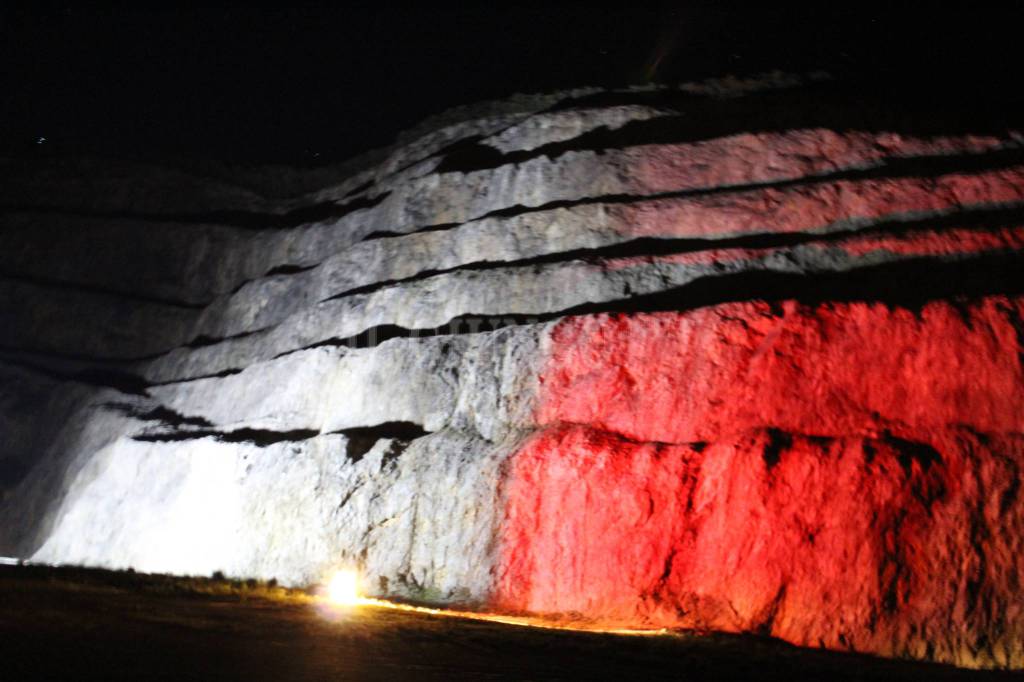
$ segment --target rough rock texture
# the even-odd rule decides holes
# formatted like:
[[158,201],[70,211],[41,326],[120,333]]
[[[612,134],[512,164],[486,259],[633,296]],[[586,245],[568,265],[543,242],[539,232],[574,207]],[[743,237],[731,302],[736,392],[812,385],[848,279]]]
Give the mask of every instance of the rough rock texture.
[[[1024,301],[1000,296],[955,308],[933,301],[916,311],[866,304],[732,304],[681,314],[567,319],[555,332],[537,421],[547,426],[516,455],[508,478],[506,539],[498,595],[504,608],[587,613],[608,621],[762,632],[799,643],[980,664],[990,656],[1001,665],[1018,660],[1023,610],[1019,597],[1020,558],[1024,548],[1024,510],[1017,497],[1024,456],[1024,384],[1017,331]],[[1002,634],[997,644],[978,632],[990,627]]]
[[769,634],[794,643],[987,667],[1024,667],[1024,498],[1024,142],[1011,113],[873,103],[833,85],[777,77],[764,81],[529,96],[452,111],[400,137],[397,144],[339,167],[311,170],[75,161],[3,161],[0,205],[0,553],[43,561],[315,583],[341,564],[358,566],[368,594],[637,627],[695,628]]

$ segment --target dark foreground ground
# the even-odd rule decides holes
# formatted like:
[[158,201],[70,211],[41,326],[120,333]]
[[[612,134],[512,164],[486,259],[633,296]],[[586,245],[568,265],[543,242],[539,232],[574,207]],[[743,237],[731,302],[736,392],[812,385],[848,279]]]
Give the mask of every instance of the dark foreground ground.
[[333,612],[306,595],[257,585],[87,570],[0,566],[0,680],[61,679],[344,680],[464,679],[479,680],[643,679],[726,680],[1024,679],[1019,675],[979,672],[795,648],[771,640],[729,636],[666,635],[645,637],[549,630],[362,606]]

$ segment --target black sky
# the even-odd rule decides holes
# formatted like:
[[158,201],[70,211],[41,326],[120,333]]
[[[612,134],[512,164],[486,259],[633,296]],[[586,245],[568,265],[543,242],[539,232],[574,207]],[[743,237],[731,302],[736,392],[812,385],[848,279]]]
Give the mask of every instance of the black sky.
[[965,5],[958,9],[924,9],[918,2],[910,6],[818,3],[816,9],[746,8],[721,3],[678,2],[659,5],[531,4],[445,8],[420,4],[246,9],[234,7],[182,11],[62,5],[41,9],[0,8],[0,63],[4,73],[0,154],[89,154],[140,158],[200,157],[247,161],[330,162],[389,142],[399,130],[447,107],[510,94],[581,85],[680,81],[777,69],[800,71],[823,69],[854,83],[961,97],[996,97],[1010,106],[1021,101],[1020,10]]

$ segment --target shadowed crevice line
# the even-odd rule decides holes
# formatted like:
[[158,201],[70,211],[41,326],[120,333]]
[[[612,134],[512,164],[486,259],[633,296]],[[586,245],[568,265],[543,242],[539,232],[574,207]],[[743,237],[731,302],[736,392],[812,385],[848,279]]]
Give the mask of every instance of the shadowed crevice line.
[[[561,99],[539,113],[543,114],[579,110],[598,110],[617,107],[632,106],[642,106],[656,108],[680,109],[690,105],[703,98],[716,97],[720,95],[661,88],[643,91],[627,90],[602,91],[576,96],[572,96]],[[809,91],[814,87],[814,83],[806,82],[799,86],[801,91]],[[745,97],[755,95],[757,91],[752,91],[743,95]],[[794,88],[784,88],[792,94]]]
[[215,426],[212,422],[202,417],[184,415],[163,405],[159,405],[147,410],[141,406],[117,402],[108,402],[100,405],[103,407],[126,415],[141,421],[154,421],[171,428],[194,427],[206,428]]
[[[271,268],[261,275],[242,280],[228,292],[228,296],[233,296],[251,283],[278,276],[289,276],[309,271],[318,267],[323,261],[307,265],[289,264],[285,264],[277,266]],[[213,298],[210,303],[215,302],[218,298]]]
[[408,232],[378,231],[370,233],[360,241],[399,237],[427,232],[451,230],[467,224],[493,218],[507,218],[559,209],[603,204],[612,205],[626,205],[670,199],[686,199],[763,190],[811,187],[845,181],[896,179],[931,179],[950,174],[975,174],[1009,168],[1024,163],[1024,148],[1015,147],[985,152],[925,155],[908,157],[892,157],[873,162],[868,166],[847,168],[794,178],[643,194],[609,194],[575,199],[557,200],[534,206],[519,204],[493,210],[461,223],[443,223],[425,226]]
[[715,276],[704,276],[684,285],[649,294],[597,303],[584,303],[561,310],[533,315],[516,313],[462,314],[435,328],[410,329],[396,325],[379,325],[347,337],[334,337],[277,354],[275,359],[297,352],[322,347],[369,348],[394,338],[423,338],[480,333],[505,327],[543,323],[572,315],[625,314],[685,311],[729,302],[794,300],[813,305],[829,302],[875,302],[917,311],[929,301],[959,297],[977,297],[996,294],[1017,295],[1024,293],[1024,254],[1008,252],[945,262],[924,257],[836,272],[803,274],[751,271]]
[[221,337],[213,337],[203,334],[198,335],[182,346],[178,346],[169,350],[162,354],[163,355],[179,348],[187,348],[194,349],[218,344],[224,342],[243,338],[254,335],[266,330],[267,328],[259,328]]
[[374,187],[377,183],[375,179],[372,177],[363,183],[351,189],[343,195],[342,199],[348,199],[357,195],[360,195]]
[[110,388],[129,395],[148,397],[148,389],[150,385],[145,379],[131,373],[96,367],[90,367],[77,370],[58,370],[51,367],[46,367],[39,363],[7,357],[0,357],[0,363],[39,374],[57,382],[68,382],[77,383],[98,388]]
[[487,260],[475,261],[441,269],[424,270],[409,277],[386,280],[348,289],[321,300],[322,302],[371,293],[378,290],[455,272],[527,267],[573,261],[593,262],[623,258],[652,258],[689,253],[735,249],[753,250],[791,247],[808,244],[828,244],[856,237],[887,236],[901,236],[920,230],[936,230],[960,227],[972,229],[989,229],[1021,223],[1024,218],[1024,201],[1015,203],[986,206],[953,207],[948,211],[901,216],[897,214],[878,219],[867,219],[840,221],[855,227],[825,231],[818,229],[799,232],[778,233],[768,232],[721,238],[678,238],[644,237],[598,247],[574,249],[507,261]]
[[148,387],[160,387],[180,384],[209,379],[218,379],[239,374],[243,372],[245,368],[231,368],[206,374],[191,375],[184,378],[153,382],[148,382]]
[[120,362],[102,358],[91,359],[48,351],[27,351],[9,348],[0,348],[0,363],[37,373],[56,381],[65,381],[84,384],[101,388],[112,388],[129,395],[149,397],[148,389],[186,383],[208,379],[215,379],[240,374],[245,368],[232,368],[205,374],[193,375],[185,378],[162,381],[149,381],[135,373],[107,367],[89,367],[71,370],[61,370],[46,366],[42,363],[11,357],[9,353],[28,354],[41,358],[66,361],[91,362],[99,365],[108,364],[121,364]]
[[46,366],[42,363],[11,357],[11,354],[23,355],[28,354],[39,358],[63,361],[85,362],[97,365],[112,365],[126,364],[121,361],[102,358],[68,354],[53,351],[29,350],[6,347],[0,347],[0,363],[35,372],[56,381],[65,381],[84,384],[101,388],[112,388],[130,395],[149,397],[148,388],[174,385],[209,379],[215,379],[240,374],[245,368],[231,368],[215,372],[162,381],[149,381],[142,376],[128,371],[99,366],[93,366],[71,370],[61,370]]
[[561,419],[535,424],[532,428],[533,435],[542,431],[561,431],[575,429],[582,429],[600,438],[617,441],[636,446],[653,445],[659,447],[688,447],[701,453],[712,443],[731,443],[737,438],[746,437],[754,433],[762,433],[767,437],[761,455],[769,469],[780,463],[782,454],[792,448],[794,440],[801,439],[820,445],[854,438],[867,443],[889,445],[898,457],[908,458],[903,462],[916,461],[924,467],[943,463],[940,454],[928,444],[894,437],[888,430],[880,434],[872,432],[811,432],[789,428],[782,428],[768,424],[722,435],[713,441],[663,440],[633,436],[605,425]]
[[485,217],[491,217],[491,213],[479,218],[475,218],[470,221],[464,222],[454,222],[434,224],[419,228],[409,232],[399,232],[387,230],[374,231],[368,234],[359,241],[362,242],[395,237],[403,237],[409,235],[438,231],[445,231],[457,228]]
[[14,273],[7,271],[0,271],[0,282],[9,282],[30,285],[36,287],[53,289],[104,296],[188,310],[202,310],[208,304],[166,298],[158,296],[141,293],[137,291],[130,292],[101,286],[94,284],[71,281],[25,274]]
[[108,211],[33,205],[0,205],[0,213],[33,213],[95,219],[127,220],[140,222],[173,223],[178,225],[202,227],[212,225],[233,227],[249,230],[274,230],[298,227],[305,224],[339,219],[357,211],[372,208],[386,199],[390,192],[386,191],[371,198],[359,198],[341,205],[330,201],[295,209],[279,214],[250,212],[238,210],[220,210],[190,213],[186,212],[147,213],[119,210]]
[[408,234],[415,234],[421,232],[431,231],[430,227],[439,230],[450,229],[461,225],[465,223],[456,223],[452,224],[445,224],[441,227],[432,226],[415,230],[411,232],[405,233],[386,230],[372,231],[365,236],[359,241],[371,241],[379,239],[398,237],[404,236]]
[[[280,431],[271,429],[243,428],[228,430],[209,428],[212,424],[201,417],[186,417],[165,408],[158,408],[144,415],[132,414],[130,405],[127,412],[137,418],[153,421],[160,421],[171,428],[198,426],[202,428],[184,428],[177,430],[137,434],[132,436],[132,440],[143,442],[177,442],[209,438],[226,443],[244,443],[263,447],[284,442],[300,442],[324,435],[343,435],[348,439],[346,455],[352,461],[359,461],[381,439],[394,440],[402,450],[409,442],[429,434],[419,424],[403,421],[392,421],[364,427],[354,427],[325,432],[315,429],[296,429]],[[107,404],[113,409],[122,409],[118,404]],[[165,421],[162,415],[170,415],[172,422]],[[389,450],[390,457],[399,454]]]
[[132,435],[132,440],[143,442],[176,442],[200,439],[210,437],[220,442],[229,443],[243,443],[264,447],[278,443],[287,442],[296,442],[308,440],[320,434],[319,430],[305,429],[300,429],[285,431],[279,431],[249,428],[241,428],[229,431],[224,431],[213,429],[201,429]]
[[251,336],[264,332],[276,325],[264,328],[249,330],[222,337],[214,337],[204,334],[199,334],[183,344],[173,346],[151,354],[138,356],[106,357],[39,348],[21,347],[6,344],[0,345],[0,353],[27,353],[35,355],[90,363],[105,364],[130,364],[153,361],[179,350],[200,348]]
[[269,269],[262,277],[266,278],[281,275],[290,275],[308,271],[314,269],[318,265],[308,265],[282,264]]
[[144,396],[148,396],[148,383],[142,378],[130,373],[98,368],[85,368],[68,377],[68,380],[94,385],[111,387],[124,393]]
[[799,106],[791,90],[753,92],[741,98],[689,97],[676,103],[669,99],[659,105],[664,108],[677,109],[679,115],[632,121],[614,129],[603,126],[567,140],[548,143],[529,150],[518,150],[505,153],[481,143],[463,145],[449,153],[435,169],[436,173],[467,173],[521,163],[543,156],[553,160],[569,152],[593,152],[647,145],[692,143],[739,134],[765,134],[812,128],[825,128],[846,131],[907,133],[918,136],[935,135],[1003,133],[1020,126],[1023,115],[1013,111],[989,111],[983,116],[953,107],[926,110],[926,115],[913,106],[897,107],[879,102],[865,103],[863,95],[831,89],[826,84],[809,90],[804,96],[811,106]]
[[538,423],[533,426],[531,436],[543,431],[564,431],[572,429],[582,429],[599,438],[611,440],[638,446],[651,445],[660,448],[676,446],[691,447],[699,452],[706,448],[708,443],[704,441],[665,441],[653,439],[647,439],[634,437],[603,424],[596,424],[569,420],[559,419],[560,420]]

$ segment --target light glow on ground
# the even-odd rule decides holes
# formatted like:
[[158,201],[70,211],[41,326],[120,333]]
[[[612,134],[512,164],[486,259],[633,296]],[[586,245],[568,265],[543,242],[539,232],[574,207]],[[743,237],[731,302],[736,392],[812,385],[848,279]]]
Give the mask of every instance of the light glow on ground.
[[358,577],[355,571],[349,570],[339,570],[332,577],[327,586],[327,598],[334,604],[342,606],[350,606],[357,605],[363,602],[358,590]]
[[359,580],[355,570],[339,570],[331,577],[326,586],[326,600],[332,607],[369,607],[449,617],[501,623],[511,625],[549,629],[607,633],[623,635],[661,635],[670,633],[665,629],[606,628],[585,623],[567,623],[531,616],[517,616],[468,611],[453,610],[419,606],[360,596],[358,588]]

